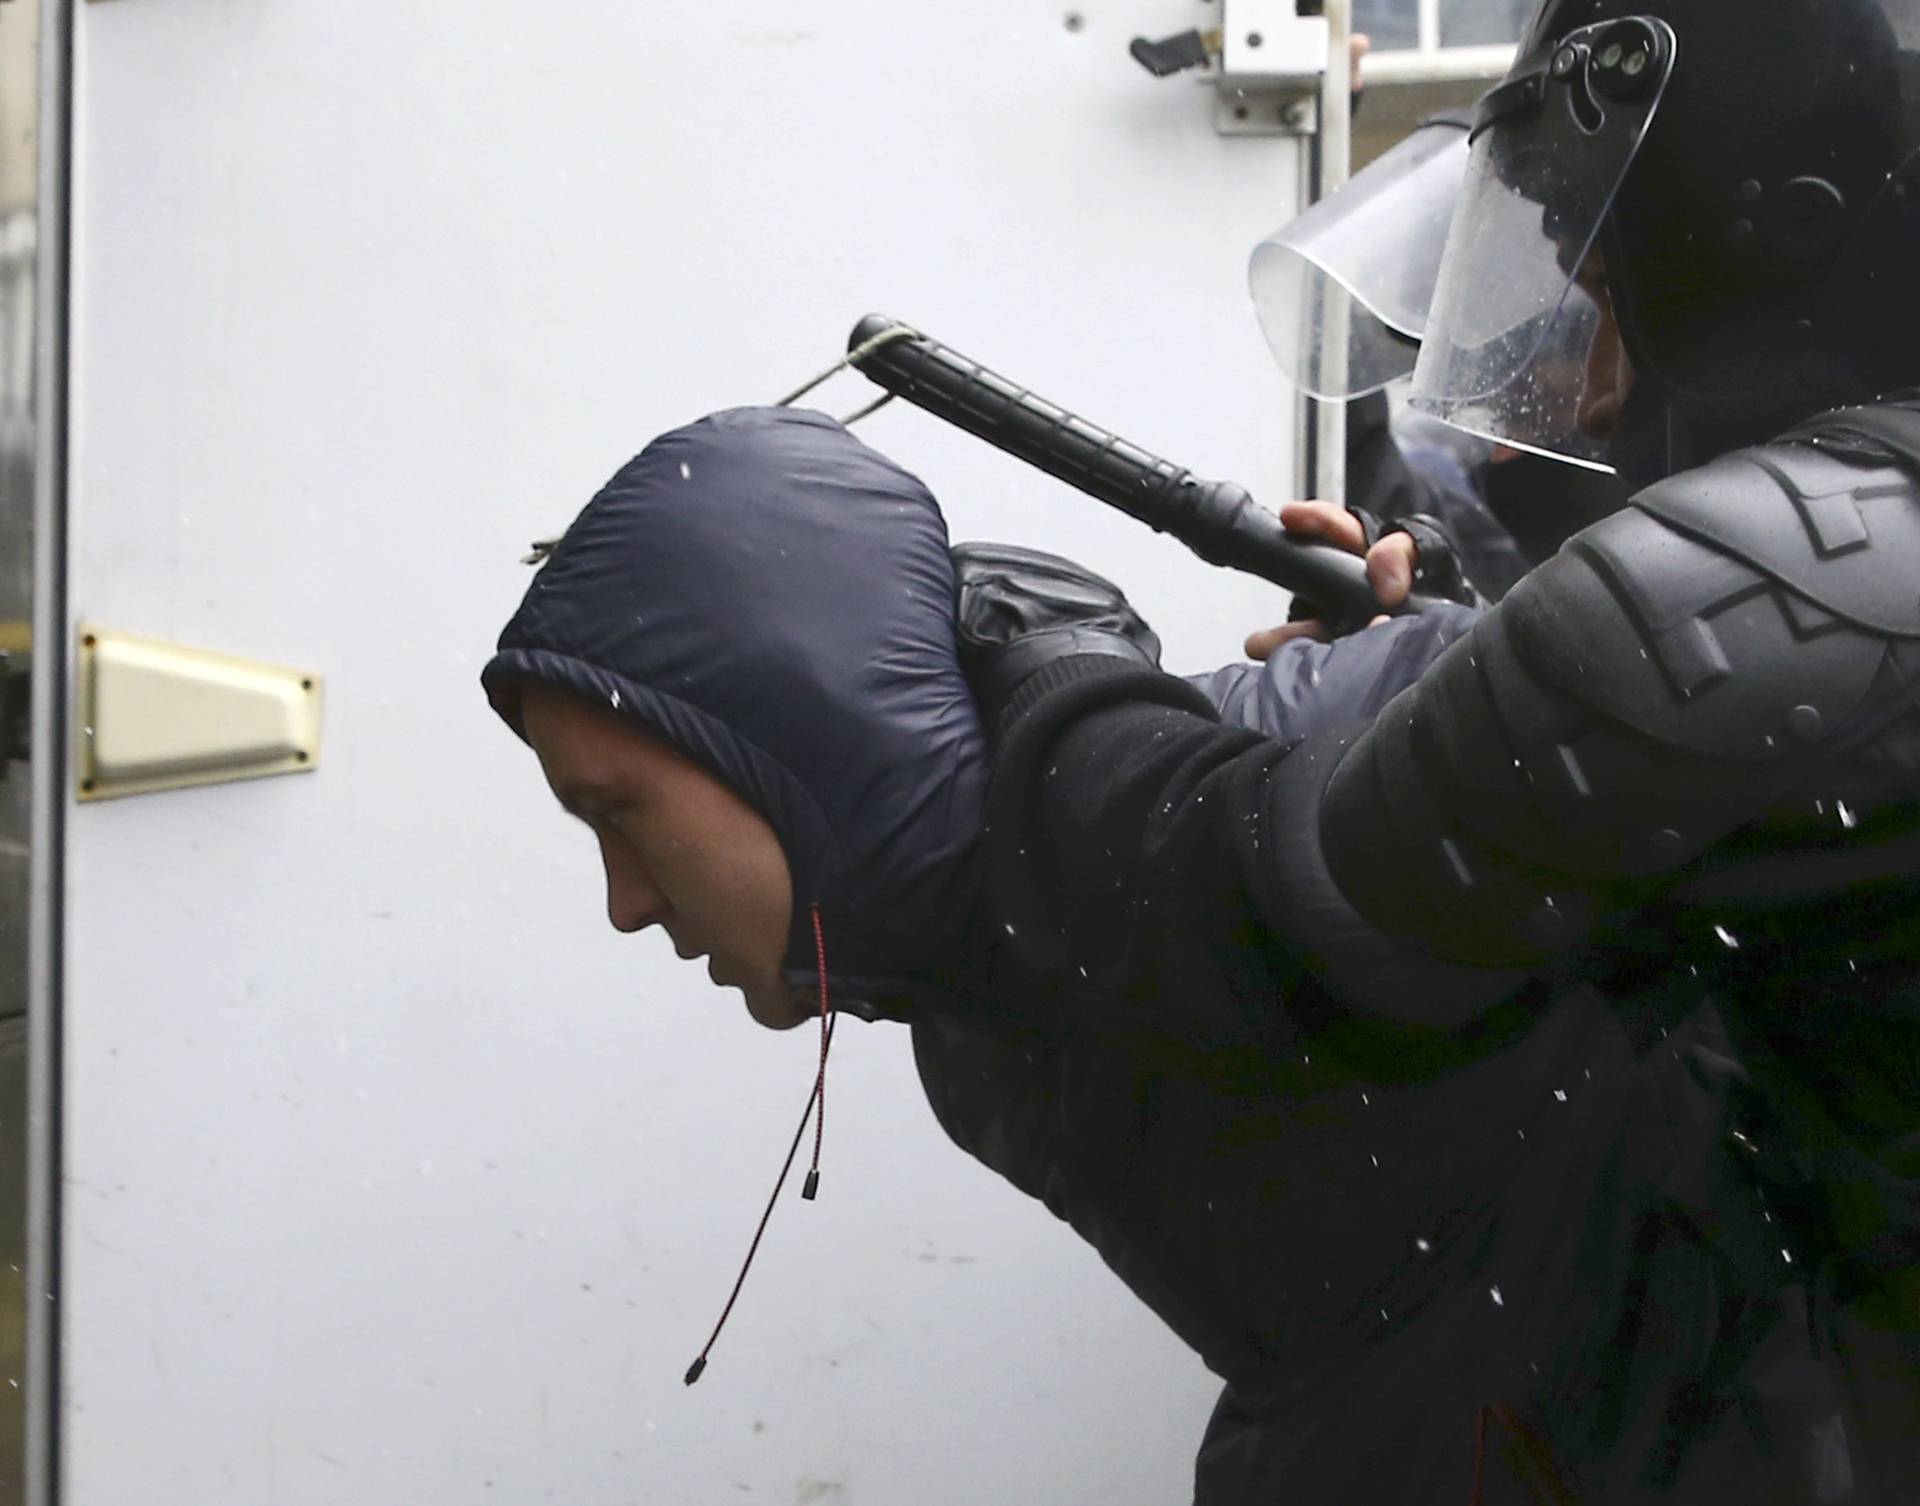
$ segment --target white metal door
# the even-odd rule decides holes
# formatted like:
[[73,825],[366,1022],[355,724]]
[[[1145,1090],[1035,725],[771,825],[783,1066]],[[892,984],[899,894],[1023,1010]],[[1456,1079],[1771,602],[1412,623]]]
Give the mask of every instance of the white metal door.
[[[325,671],[327,743],[316,773],[87,805],[70,812],[66,876],[63,1462],[70,1506],[533,1502],[1161,1503],[1183,1499],[1215,1384],[1067,1231],[944,1142],[920,1096],[904,1031],[853,1023],[840,1035],[821,1200],[782,1207],[707,1378],[689,1392],[679,1379],[722,1301],[811,1078],[811,1037],[766,1035],[664,944],[607,930],[592,846],[553,809],[528,754],[491,720],[474,677],[526,577],[516,560],[652,434],[719,406],[767,400],[827,362],[865,312],[898,315],[1155,450],[1278,499],[1291,472],[1290,408],[1245,305],[1246,252],[1297,201],[1293,142],[1217,136],[1199,85],[1147,79],[1125,46],[1189,23],[1163,0],[875,6],[866,0],[601,1],[125,0],[80,8],[75,62],[70,605],[75,619]],[[1182,669],[1219,664],[1284,604],[899,404],[862,430],[934,486],[958,535],[1012,538],[1073,554],[1127,583]],[[846,376],[824,403],[845,412],[870,390]]]

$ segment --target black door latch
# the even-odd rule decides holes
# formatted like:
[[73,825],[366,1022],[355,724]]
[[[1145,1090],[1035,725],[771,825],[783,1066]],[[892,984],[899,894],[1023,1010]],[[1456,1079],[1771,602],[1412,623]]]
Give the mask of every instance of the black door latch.
[[1155,77],[1166,77],[1192,68],[1205,66],[1221,52],[1223,34],[1217,29],[1205,33],[1194,29],[1156,41],[1137,37],[1130,43],[1129,54]]

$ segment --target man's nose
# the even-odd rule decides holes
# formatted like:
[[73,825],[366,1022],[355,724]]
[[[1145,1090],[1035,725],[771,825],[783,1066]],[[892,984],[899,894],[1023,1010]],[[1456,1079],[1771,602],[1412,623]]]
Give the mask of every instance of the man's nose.
[[664,920],[672,910],[662,890],[639,865],[607,854],[605,859],[608,919],[615,930],[629,934],[641,931]]
[[610,922],[615,929],[623,933],[636,933],[661,922],[668,913],[668,907],[657,889],[629,884],[610,885],[608,892],[608,913]]

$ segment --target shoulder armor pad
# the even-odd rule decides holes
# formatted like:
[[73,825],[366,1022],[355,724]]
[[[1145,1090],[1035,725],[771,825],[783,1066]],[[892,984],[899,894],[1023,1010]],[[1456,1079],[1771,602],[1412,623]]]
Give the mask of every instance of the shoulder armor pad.
[[1887,641],[1817,607],[1750,562],[1688,536],[1637,503],[1574,536],[1559,554],[1524,579],[1499,608],[1517,656],[1540,678],[1593,710],[1662,744],[1715,758],[1764,763],[1802,752],[1836,728],[1866,697],[1885,658]]
[[1875,465],[1849,450],[1850,458],[1820,452],[1818,434],[1798,443],[1775,443],[1738,451],[1649,487],[1633,498],[1633,506],[1747,564],[1789,588],[1818,609],[1881,634],[1920,637],[1920,480],[1890,459]]

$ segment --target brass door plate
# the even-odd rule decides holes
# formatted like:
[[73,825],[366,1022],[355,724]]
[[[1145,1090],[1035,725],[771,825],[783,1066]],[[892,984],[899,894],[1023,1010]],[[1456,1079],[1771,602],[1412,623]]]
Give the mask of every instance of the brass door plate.
[[84,623],[78,628],[76,798],[88,801],[314,770],[319,758],[324,684],[317,673],[142,637]]

